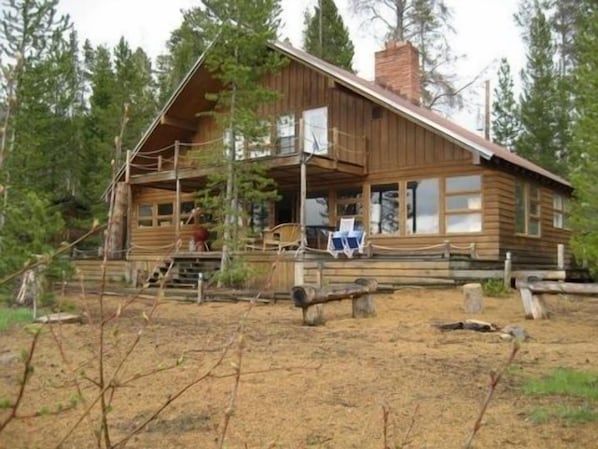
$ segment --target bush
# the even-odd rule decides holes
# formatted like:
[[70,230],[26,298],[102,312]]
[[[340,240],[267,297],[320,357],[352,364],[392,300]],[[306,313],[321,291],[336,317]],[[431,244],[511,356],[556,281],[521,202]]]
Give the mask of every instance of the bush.
[[481,282],[484,295],[491,297],[503,297],[509,295],[511,291],[510,287],[505,287],[503,279],[488,279]]

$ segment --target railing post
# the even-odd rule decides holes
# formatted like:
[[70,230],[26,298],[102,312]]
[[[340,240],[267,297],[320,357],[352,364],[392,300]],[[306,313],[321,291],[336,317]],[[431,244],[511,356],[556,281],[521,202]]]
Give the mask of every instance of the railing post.
[[444,247],[443,252],[443,258],[448,259],[450,258],[450,241],[448,240],[444,240],[443,243]]
[[504,264],[504,286],[507,290],[511,288],[512,276],[512,264],[511,253],[509,250],[506,254],[506,258]]
[[128,251],[131,245],[131,235],[133,223],[132,216],[133,206],[132,201],[132,190],[130,182],[130,171],[131,151],[127,149],[126,154],[126,162],[125,183],[127,191],[127,215],[125,240],[125,244],[124,246],[127,250],[125,254],[125,258],[128,259]]
[[162,169],[162,164],[163,160],[162,159],[162,155],[160,155],[158,156],[157,169],[159,173]]

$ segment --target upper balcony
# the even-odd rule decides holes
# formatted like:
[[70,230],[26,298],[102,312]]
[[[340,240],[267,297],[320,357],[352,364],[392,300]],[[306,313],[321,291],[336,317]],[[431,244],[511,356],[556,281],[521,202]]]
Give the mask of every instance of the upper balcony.
[[194,191],[203,184],[203,180],[209,173],[222,168],[223,152],[234,147],[234,159],[240,161],[263,163],[268,169],[268,175],[275,180],[280,188],[291,188],[299,184],[299,172],[302,160],[306,163],[308,174],[312,180],[319,179],[325,183],[329,177],[337,182],[364,176],[367,172],[367,140],[365,136],[358,136],[335,127],[331,128],[302,120],[296,125],[292,123],[282,123],[280,117],[276,125],[264,125],[265,132],[260,136],[249,139],[236,135],[233,143],[231,132],[225,132],[223,136],[207,141],[192,143],[174,142],[167,147],[151,151],[141,151],[131,156],[127,164],[127,178],[130,183],[175,190],[177,180],[184,191]]

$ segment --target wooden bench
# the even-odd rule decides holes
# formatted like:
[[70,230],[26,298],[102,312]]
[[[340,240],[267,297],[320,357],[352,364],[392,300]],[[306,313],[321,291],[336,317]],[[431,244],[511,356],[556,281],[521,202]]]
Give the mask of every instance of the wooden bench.
[[590,283],[578,283],[530,280],[516,280],[516,288],[519,289],[526,319],[545,319],[549,318],[549,313],[545,305],[543,294],[564,294],[587,295],[594,295],[598,296],[598,284]]
[[321,325],[325,323],[324,312],[324,303],[346,299],[352,299],[352,318],[361,318],[370,317],[375,315],[375,306],[372,294],[376,292],[378,285],[376,280],[372,279],[358,278],[351,284],[336,285],[321,287],[306,285],[296,286],[291,289],[291,299],[293,300],[295,307],[302,308],[303,314],[303,323],[310,326]]

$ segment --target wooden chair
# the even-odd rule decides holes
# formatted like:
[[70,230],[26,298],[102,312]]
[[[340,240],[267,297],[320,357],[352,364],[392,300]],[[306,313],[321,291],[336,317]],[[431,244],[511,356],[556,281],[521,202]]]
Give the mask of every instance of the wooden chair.
[[263,250],[274,249],[280,250],[288,248],[297,248],[300,246],[301,236],[301,229],[300,224],[294,223],[282,223],[264,231],[263,242]]

